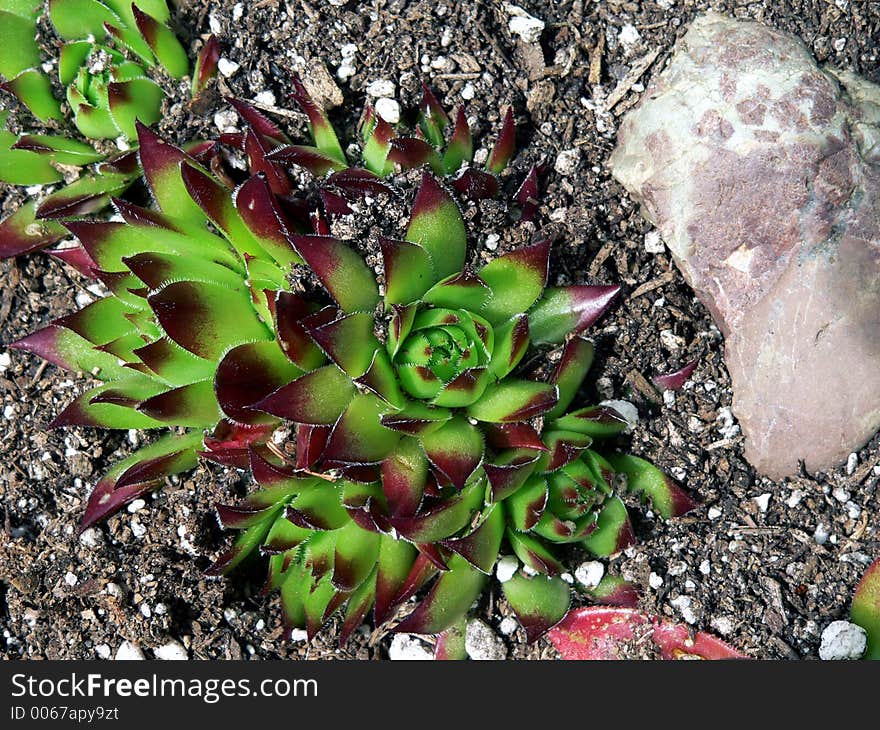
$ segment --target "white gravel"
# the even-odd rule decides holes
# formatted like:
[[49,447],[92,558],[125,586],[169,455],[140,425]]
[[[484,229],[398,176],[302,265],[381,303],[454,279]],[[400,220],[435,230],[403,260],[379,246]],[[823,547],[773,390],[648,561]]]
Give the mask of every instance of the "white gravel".
[[408,634],[397,634],[393,637],[389,650],[389,659],[409,661],[418,660],[433,660],[433,652],[428,648],[426,644],[416,637]]
[[496,577],[500,583],[504,583],[510,580],[519,568],[519,561],[515,556],[507,555],[499,558],[496,567]]
[[465,647],[468,657],[473,660],[504,660],[507,655],[507,649],[502,639],[496,635],[488,625],[479,619],[474,619],[467,623],[465,642]]
[[153,652],[156,658],[160,660],[173,661],[188,660],[188,655],[187,651],[181,643],[175,640],[171,640],[159,647],[155,648]]
[[390,98],[385,97],[377,99],[375,106],[375,111],[381,118],[390,124],[396,124],[400,119],[400,107],[398,102]]
[[139,646],[129,641],[123,641],[117,650],[114,658],[116,661],[145,660],[145,655]]
[[531,15],[519,6],[507,3],[503,6],[505,11],[510,17],[508,24],[508,29],[512,34],[517,36],[526,43],[534,43],[538,41],[544,29],[545,25],[544,21]]
[[866,649],[867,643],[866,631],[862,627],[847,621],[840,620],[833,622],[826,627],[822,634],[819,655],[821,660],[853,660],[861,658]]
[[605,571],[604,565],[598,561],[585,561],[578,566],[574,574],[577,581],[586,588],[594,588],[598,586],[604,575]]

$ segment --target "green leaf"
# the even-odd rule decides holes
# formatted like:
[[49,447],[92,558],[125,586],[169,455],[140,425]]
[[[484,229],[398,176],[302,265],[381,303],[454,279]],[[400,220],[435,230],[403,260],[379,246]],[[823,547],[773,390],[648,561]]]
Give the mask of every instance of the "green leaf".
[[109,114],[120,133],[130,140],[137,139],[137,122],[144,124],[153,124],[161,119],[161,106],[165,92],[149,78],[136,78],[126,81],[110,83],[108,89]]
[[869,567],[855,591],[850,615],[853,622],[860,626],[866,631],[868,640],[865,659],[880,660],[880,560],[877,560]]
[[479,275],[492,291],[492,296],[482,314],[493,324],[504,322],[513,316],[527,311],[540,297],[546,284],[548,272],[550,248],[550,240],[519,249],[495,259],[481,269]]
[[339,591],[354,591],[367,579],[375,567],[378,559],[380,544],[380,534],[363,529],[354,522],[350,522],[339,530],[337,534],[334,564],[333,584]]
[[528,320],[527,316],[523,314],[518,314],[495,328],[495,339],[489,368],[493,376],[499,380],[505,378],[519,363],[528,349],[529,343]]
[[506,500],[511,525],[520,532],[525,532],[533,528],[539,521],[544,513],[548,497],[548,488],[546,478],[534,474],[523,485]]
[[606,457],[616,472],[627,474],[627,488],[650,500],[653,507],[663,518],[667,519],[684,514],[696,507],[696,503],[669,477],[662,471],[646,460],[626,454],[612,454]]
[[466,613],[469,607],[481,592],[485,583],[486,576],[472,567],[461,556],[455,555],[449,559],[449,571],[441,573],[428,595],[411,614],[395,627],[395,631],[408,633],[435,634],[444,631],[457,623]]
[[537,572],[552,575],[557,575],[564,572],[564,567],[539,539],[528,534],[507,529],[507,538],[516,555],[522,563]]
[[621,289],[617,286],[572,286],[557,288],[548,288],[529,314],[531,339],[536,344],[559,344],[571,333],[579,333],[591,326],[608,308]]
[[491,574],[498,557],[501,544],[505,531],[504,511],[501,505],[496,504],[489,507],[480,524],[469,534],[461,538],[443,540],[442,546],[457,553],[463,557],[472,565],[485,574]]
[[137,411],[132,406],[162,390],[164,386],[144,379],[127,379],[104,384],[81,395],[68,405],[50,424],[51,429],[66,426],[98,427],[112,429],[148,429],[163,426],[161,422]]
[[306,374],[279,389],[254,405],[253,407],[297,423],[319,425],[333,425],[349,404],[355,392],[355,388],[348,377],[334,365],[327,365]]
[[110,8],[97,0],[49,0],[49,17],[59,36],[65,40],[74,40],[88,37],[101,38],[105,35],[104,22],[114,25],[119,23],[120,19]]
[[585,547],[597,556],[609,556],[621,551],[633,542],[633,532],[625,505],[618,497],[612,497],[605,502],[599,514],[595,530],[584,539],[583,543]]
[[21,16],[4,8],[0,12],[0,74],[8,79],[12,79],[21,72],[40,63],[40,56],[37,44],[35,40],[36,30],[36,24],[33,18]]
[[[32,199],[20,207],[12,214],[0,222],[0,258],[7,258],[42,249],[59,241],[67,235],[66,229],[57,222],[49,220],[36,220],[35,215],[37,205],[36,200]],[[0,170],[3,166],[3,155],[0,151]]]
[[334,427],[324,453],[324,457],[327,461],[354,464],[378,463],[388,455],[400,438],[400,434],[382,425],[381,416],[388,407],[382,400],[371,394],[356,394]]
[[292,242],[297,251],[318,277],[331,296],[345,312],[371,311],[379,301],[378,287],[373,273],[359,254],[346,244],[339,240],[328,236],[304,235],[292,235]]
[[406,240],[420,245],[430,256],[436,276],[441,279],[460,272],[464,266],[467,246],[466,232],[463,219],[457,205],[450,195],[444,190],[432,175],[426,172],[413,204],[411,220],[406,235]]
[[63,177],[50,163],[48,158],[27,150],[11,149],[16,141],[16,135],[4,130],[0,134],[0,182],[17,185],[45,184],[59,182]]
[[555,407],[545,415],[545,419],[549,421],[560,417],[573,401],[585,378],[593,361],[594,355],[594,345],[589,341],[580,337],[574,337],[567,342],[560,359],[549,382],[557,385],[559,399]]
[[529,578],[518,572],[508,581],[502,584],[504,594],[517,616],[520,623],[526,631],[528,643],[532,643],[563,619],[567,612],[570,604],[570,588],[562,579],[540,575]]
[[467,409],[467,415],[480,421],[500,423],[523,421],[541,415],[553,407],[557,401],[556,386],[540,382],[514,379],[507,379],[488,387],[482,397]]
[[54,119],[59,121],[64,118],[58,100],[53,96],[51,83],[48,77],[37,69],[29,69],[20,73],[3,87],[27,106],[34,116],[43,121]]
[[471,424],[465,417],[458,415],[445,422],[440,428],[421,434],[422,445],[429,460],[436,469],[458,489],[462,488],[482,461],[485,449],[483,437],[479,429]]
[[405,241],[401,241],[380,237],[379,241],[383,256],[385,275],[385,305],[406,304],[417,301],[431,286],[436,279],[430,255],[419,245]]
[[45,156],[53,162],[66,165],[79,166],[90,164],[101,160],[105,157],[86,143],[60,136],[52,135],[27,134],[20,137],[15,145],[16,149],[28,150]]
[[137,27],[159,64],[163,66],[173,78],[179,79],[189,73],[189,62],[186,52],[172,31],[165,25],[149,15],[133,4],[132,9]]

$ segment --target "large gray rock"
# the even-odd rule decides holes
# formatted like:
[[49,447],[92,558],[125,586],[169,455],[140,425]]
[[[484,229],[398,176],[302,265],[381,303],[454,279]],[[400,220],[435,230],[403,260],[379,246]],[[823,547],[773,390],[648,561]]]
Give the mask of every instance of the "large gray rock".
[[696,19],[676,49],[669,66],[651,83],[639,105],[625,116],[610,163],[614,175],[641,204],[645,215],[658,227],[677,264],[726,335],[726,359],[734,390],[733,408],[746,438],[746,457],[762,473],[777,478],[797,472],[799,459],[810,469],[831,468],[864,443],[880,428],[880,88],[854,75],[818,67],[799,39],[753,22],[736,21],[711,12]]

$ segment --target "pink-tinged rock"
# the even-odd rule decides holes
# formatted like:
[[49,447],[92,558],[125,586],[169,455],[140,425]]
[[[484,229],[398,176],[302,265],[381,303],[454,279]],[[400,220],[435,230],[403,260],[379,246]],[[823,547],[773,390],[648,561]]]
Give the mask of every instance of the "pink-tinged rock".
[[734,390],[733,408],[746,438],[746,457],[762,473],[777,478],[795,473],[801,459],[809,470],[832,468],[861,446],[880,428],[880,88],[854,75],[817,66],[799,39],[754,22],[736,21],[711,12],[694,21],[665,70],[650,84],[640,104],[625,116],[610,163],[614,175],[642,205],[645,216],[658,227],[677,264],[726,335],[726,359]]

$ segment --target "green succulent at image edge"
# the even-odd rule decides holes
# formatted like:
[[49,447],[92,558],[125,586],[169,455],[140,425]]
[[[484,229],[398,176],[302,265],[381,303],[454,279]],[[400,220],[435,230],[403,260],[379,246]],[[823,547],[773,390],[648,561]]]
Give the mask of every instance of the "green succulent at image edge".
[[[56,33],[64,42],[57,60],[59,82],[64,87],[74,124],[85,137],[96,139],[121,137],[134,140],[136,118],[148,124],[158,121],[164,92],[147,74],[147,69],[161,68],[173,78],[181,78],[189,73],[189,61],[185,50],[166,24],[171,17],[165,0],[140,0],[135,4],[122,0],[49,0],[48,16]],[[61,105],[53,96],[50,80],[43,70],[36,38],[36,24],[44,4],[35,0],[0,0],[0,59],[0,75],[6,79],[1,88],[17,97],[41,121],[64,121]],[[56,141],[61,154],[69,153],[64,137],[42,139],[39,149],[47,154]],[[106,38],[121,50],[99,40]],[[75,164],[86,164],[88,160],[80,159]]]

